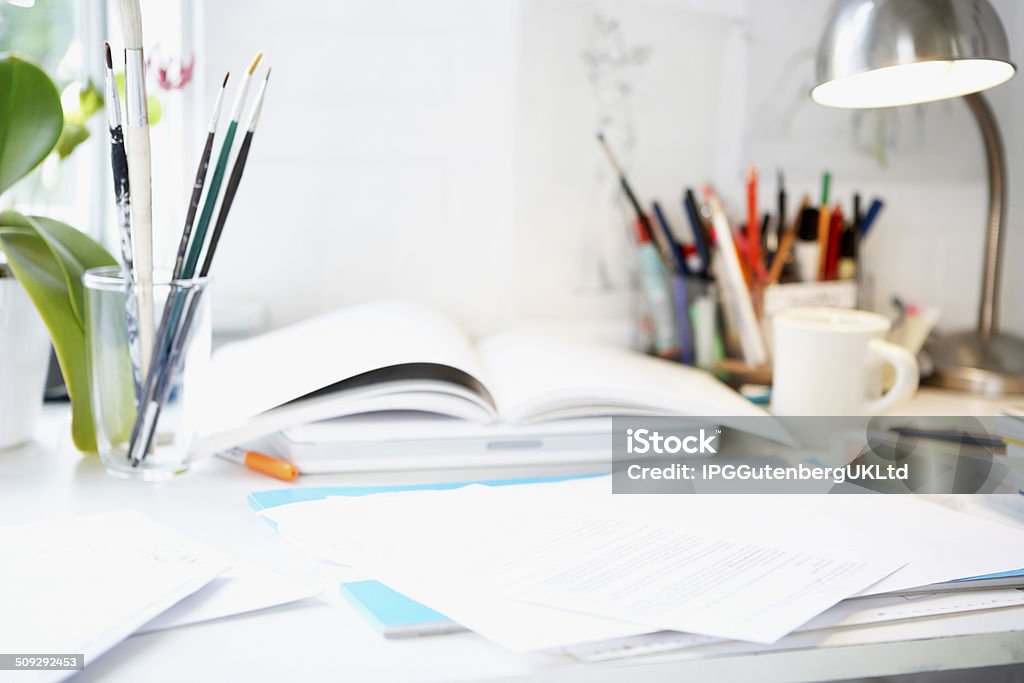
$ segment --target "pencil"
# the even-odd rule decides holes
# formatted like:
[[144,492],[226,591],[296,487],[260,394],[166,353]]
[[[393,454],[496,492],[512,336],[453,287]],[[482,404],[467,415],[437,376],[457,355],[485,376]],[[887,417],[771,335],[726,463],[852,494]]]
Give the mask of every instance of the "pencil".
[[764,274],[764,268],[761,259],[761,222],[758,210],[758,172],[756,167],[752,166],[748,170],[746,183],[747,197],[747,224],[746,245],[747,259],[751,272],[755,279]]
[[796,223],[802,215],[804,211],[810,204],[810,196],[804,195],[795,218],[794,223],[782,236],[778,250],[774,256],[768,278],[768,284],[774,284],[778,282],[780,278],[791,253],[798,231],[798,227]]
[[145,62],[143,47],[142,22],[139,0],[118,0],[125,47],[126,128],[124,134],[127,145],[128,175],[132,194],[130,206],[132,262],[137,289],[139,356],[139,371],[144,377],[148,368],[154,340],[154,309],[152,275],[153,268],[152,225],[152,198],[151,159]]
[[769,251],[777,252],[779,248],[781,239],[785,231],[786,221],[787,197],[785,189],[784,176],[782,170],[777,170],[777,184],[778,188],[777,203],[777,219],[773,234],[774,240],[769,242],[767,247]]

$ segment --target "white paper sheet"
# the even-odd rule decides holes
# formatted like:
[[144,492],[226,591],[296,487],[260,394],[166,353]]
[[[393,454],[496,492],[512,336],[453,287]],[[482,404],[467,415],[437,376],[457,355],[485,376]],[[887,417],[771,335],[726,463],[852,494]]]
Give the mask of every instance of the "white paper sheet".
[[[667,628],[730,638],[764,641],[777,639],[835,603],[874,582],[900,565],[897,557],[869,562],[773,548],[764,544],[730,542],[728,538],[709,538],[602,515],[605,495],[561,496],[573,490],[554,484],[515,487],[513,492],[473,486],[454,491],[333,499],[310,511],[311,519],[296,519],[297,511],[268,512],[284,533],[294,533],[296,528],[322,526],[319,534],[306,534],[309,544],[338,561],[352,561],[395,589],[443,613],[480,634],[513,649],[546,649],[593,639],[600,628],[637,632]],[[669,606],[669,592],[679,598],[669,613],[655,613],[655,606]],[[580,580],[571,586],[554,580],[575,573]],[[525,608],[524,601],[548,608],[547,615]],[[679,586],[698,588],[683,599]],[[579,513],[562,513],[564,508],[580,509]],[[328,548],[332,536],[340,545]]]
[[[925,503],[908,496],[612,496],[607,477],[587,480],[490,489],[481,495],[463,492],[409,492],[359,498],[337,497],[300,511],[299,504],[268,511],[284,533],[297,533],[305,544],[316,545],[321,557],[352,565],[510,649],[546,649],[591,635],[586,627],[577,633],[542,622],[540,613],[523,613],[515,603],[528,595],[521,572],[495,585],[492,559],[473,557],[467,546],[478,554],[514,540],[519,529],[537,533],[550,527],[550,521],[567,510],[600,514],[636,524],[651,525],[701,537],[720,537],[791,553],[801,553],[841,559],[850,556],[895,561],[905,557],[910,563],[860,593],[878,593],[1024,566],[1024,532]],[[500,498],[506,510],[496,521],[489,500]],[[656,629],[627,623],[635,634]],[[573,606],[590,610],[594,604]],[[492,577],[483,582],[476,575]]]
[[250,563],[235,559],[231,567],[198,591],[159,615],[137,630],[136,634],[145,633],[179,627],[252,612],[291,603],[311,597],[319,593],[319,588],[295,581]]
[[[919,594],[860,598],[843,601],[804,625],[792,635],[779,641],[778,645],[784,645],[798,634],[814,631],[830,631],[847,627],[896,622],[921,618],[1005,608],[1024,605],[1024,591],[1012,589],[964,591],[958,593]],[[730,641],[691,634],[665,631],[602,642],[594,642],[564,648],[565,653],[582,661],[597,662],[669,652],[715,643],[727,646]]]
[[[0,642],[6,653],[84,653],[86,665],[167,608],[203,587],[229,566],[230,557],[184,537],[138,513],[126,511],[0,529],[0,547],[6,548],[0,566]],[[42,671],[25,674],[20,680],[46,681],[63,679],[74,672]]]
[[[490,583],[463,576],[455,582],[443,571],[431,571],[419,561],[409,561],[409,554],[431,558],[440,549],[429,547],[441,538],[436,531],[421,536],[424,546],[405,540],[391,530],[417,508],[417,500],[431,497],[432,491],[410,491],[357,498],[347,497],[299,503],[263,510],[262,514],[272,520],[281,534],[292,539],[321,561],[358,567],[361,573],[381,581],[412,599],[440,611],[453,620],[508,649],[521,652],[559,648],[580,643],[624,637],[649,632],[648,627],[527,603],[496,592]],[[353,519],[364,520],[354,524]]]
[[507,584],[515,594],[537,603],[641,623],[651,627],[754,642],[772,643],[829,607],[863,589],[901,566],[899,556],[858,561],[851,555],[832,557],[818,555],[810,542],[804,552],[789,552],[775,547],[687,533],[662,526],[621,520],[594,513],[583,515],[572,513],[551,521],[542,533],[524,539],[503,556],[495,549],[495,555],[510,565],[506,570]]
[[753,543],[766,542],[796,551],[809,543],[824,556],[888,557],[905,556],[907,565],[858,594],[869,595],[891,592],[978,575],[1024,568],[1024,528],[1009,526],[927,502],[926,497],[906,495],[611,495],[610,477],[559,482],[551,485],[560,488],[547,490],[568,505],[575,501],[599,498],[601,507],[614,508],[616,516],[642,522],[661,520],[680,529],[708,536],[723,535]]

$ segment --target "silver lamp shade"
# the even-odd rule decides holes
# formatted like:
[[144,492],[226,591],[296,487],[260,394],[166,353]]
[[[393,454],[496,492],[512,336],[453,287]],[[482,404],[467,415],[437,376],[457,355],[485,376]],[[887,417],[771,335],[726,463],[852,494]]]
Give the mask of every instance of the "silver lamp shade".
[[1011,62],[1006,34],[999,17],[987,0],[845,0],[838,3],[826,27],[819,46],[816,64],[817,85],[810,96],[821,105],[846,108],[875,108],[919,103],[959,96],[981,91],[1007,81],[1014,75],[1015,67]]
[[962,96],[979,127],[987,163],[989,193],[981,292],[977,329],[931,339],[926,347],[934,372],[925,380],[937,385],[991,395],[1024,393],[1024,340],[998,331],[1002,235],[1006,201],[1005,152],[997,122],[981,91],[1012,79],[1016,69],[1010,59],[1006,33],[998,16],[988,0],[839,0],[835,5],[819,45],[816,66],[817,84],[810,93],[813,100],[825,106],[849,108],[875,108],[912,104]]

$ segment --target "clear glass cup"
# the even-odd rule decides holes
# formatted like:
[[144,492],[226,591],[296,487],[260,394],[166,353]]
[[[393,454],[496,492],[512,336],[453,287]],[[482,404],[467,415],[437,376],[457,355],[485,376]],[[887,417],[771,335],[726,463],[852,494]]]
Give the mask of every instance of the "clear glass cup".
[[153,381],[152,401],[147,402],[143,420],[154,424],[148,450],[137,448],[138,462],[131,457],[130,446],[138,411],[139,397],[146,384],[146,377],[139,375],[132,359],[138,357],[137,342],[131,345],[126,285],[118,266],[90,269],[84,274],[86,339],[93,414],[99,454],[107,472],[113,476],[151,481],[165,480],[188,470],[198,439],[202,399],[206,393],[204,385],[208,380],[211,342],[209,279],[175,280],[155,278],[153,288],[155,328],[157,332],[169,301],[172,313],[169,319],[179,321],[179,330],[188,319],[188,333],[167,362],[156,367],[173,366],[173,371],[160,381]]

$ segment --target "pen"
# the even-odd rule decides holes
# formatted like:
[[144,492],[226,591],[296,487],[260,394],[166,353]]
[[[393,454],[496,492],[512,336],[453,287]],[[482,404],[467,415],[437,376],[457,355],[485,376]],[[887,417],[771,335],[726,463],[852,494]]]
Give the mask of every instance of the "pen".
[[671,262],[676,273],[683,276],[690,276],[691,274],[685,259],[685,255],[683,250],[675,238],[659,203],[656,201],[652,203],[653,212],[656,218],[657,224],[663,236]]
[[876,198],[872,202],[862,220],[860,227],[860,237],[863,238],[867,235],[881,210],[884,206],[884,204],[881,200]]
[[787,197],[783,173],[780,169],[777,173],[778,194],[777,199],[777,219],[774,232],[767,243],[767,250],[773,253],[778,251],[785,228],[786,223]]
[[817,275],[818,280],[825,280],[826,261],[828,252],[828,243],[831,224],[830,217],[830,211],[828,206],[831,176],[827,170],[823,175],[822,182],[822,192],[818,218],[818,239],[819,253]]
[[901,436],[942,441],[956,443],[962,443],[970,445],[985,446],[1000,448],[1005,446],[1003,439],[984,434],[976,434],[955,430],[936,430],[908,427],[895,427],[890,430]]
[[707,276],[710,268],[710,252],[707,240],[704,233],[703,224],[692,189],[686,188],[683,202],[684,208],[694,235],[694,243],[701,262],[701,276]]
[[824,275],[823,280],[833,280],[837,279],[837,275],[841,249],[841,243],[844,221],[841,205],[837,205],[831,213],[828,245]]
[[286,481],[293,481],[299,473],[295,465],[284,460],[265,454],[236,447],[219,453],[218,456],[229,461],[244,465],[250,469]]

